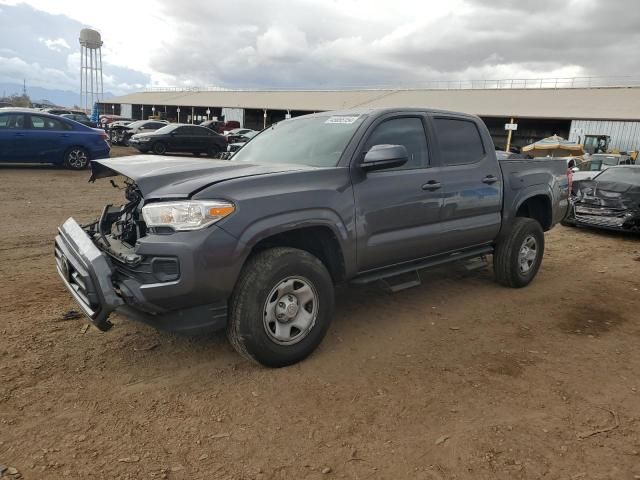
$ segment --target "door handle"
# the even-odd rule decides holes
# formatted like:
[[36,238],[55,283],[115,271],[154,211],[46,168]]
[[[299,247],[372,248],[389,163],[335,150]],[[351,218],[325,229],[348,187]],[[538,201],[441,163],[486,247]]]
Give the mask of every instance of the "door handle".
[[69,136],[69,134],[61,134],[60,137],[64,138],[68,138]]
[[431,180],[426,183],[422,185],[422,189],[428,191],[434,191],[440,188],[441,188],[441,183],[434,180]]
[[23,133],[14,133],[15,136],[25,136],[25,134]]
[[483,183],[488,184],[492,184],[498,181],[498,179],[496,176],[492,175],[487,175],[482,181]]

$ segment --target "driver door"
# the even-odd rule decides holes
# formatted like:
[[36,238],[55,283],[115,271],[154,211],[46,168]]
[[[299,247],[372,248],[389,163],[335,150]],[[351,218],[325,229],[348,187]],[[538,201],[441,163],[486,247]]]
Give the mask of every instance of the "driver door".
[[[392,114],[382,118],[368,129],[364,145],[352,163],[352,175],[354,186],[357,238],[357,255],[358,271],[362,272],[429,256],[438,253],[440,233],[439,218],[444,193],[438,181],[438,168],[431,165],[429,148],[426,131],[426,118],[423,114],[404,115],[400,116]],[[383,144],[405,145],[409,154],[409,161],[401,167],[364,173],[359,166],[366,152],[373,146]]]

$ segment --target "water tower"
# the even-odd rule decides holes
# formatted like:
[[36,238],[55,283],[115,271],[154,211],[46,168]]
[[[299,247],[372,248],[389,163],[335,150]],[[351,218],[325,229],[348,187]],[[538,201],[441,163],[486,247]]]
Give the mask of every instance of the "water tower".
[[100,33],[95,30],[86,28],[81,30],[79,40],[81,47],[81,62],[80,79],[81,107],[90,112],[95,102],[102,100],[103,94],[102,60],[101,53],[102,42]]

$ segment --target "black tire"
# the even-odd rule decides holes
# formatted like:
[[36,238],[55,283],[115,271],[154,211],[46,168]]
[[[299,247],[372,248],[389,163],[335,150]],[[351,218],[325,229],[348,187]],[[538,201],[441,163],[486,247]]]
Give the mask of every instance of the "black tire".
[[[540,224],[534,219],[518,217],[514,221],[509,231],[499,239],[493,257],[494,270],[496,279],[500,284],[513,288],[521,288],[528,285],[533,279],[537,273],[541,264],[544,253],[544,233]],[[535,258],[525,258],[533,249],[528,247],[535,244]],[[522,250],[526,245],[529,250]],[[529,240],[533,238],[533,243]]]
[[[248,260],[242,271],[230,303],[230,312],[227,327],[227,336],[234,349],[246,358],[268,367],[282,367],[296,363],[304,359],[315,350],[325,336],[333,316],[334,306],[334,289],[331,277],[323,263],[316,257],[305,251],[293,248],[275,247],[256,254]],[[276,338],[275,322],[269,324],[267,311],[269,304],[273,305],[275,316],[278,307],[285,305],[281,301],[285,296],[292,297],[285,292],[281,297],[280,287],[290,283],[296,288],[294,283],[298,280],[311,291],[313,299],[304,305],[298,303],[300,294],[294,295],[296,303],[315,319],[295,337],[296,327],[289,327],[289,332],[295,332],[290,344],[279,343]],[[290,322],[296,324],[298,312]]]
[[77,146],[69,148],[65,153],[64,158],[64,165],[68,168],[72,170],[81,170],[86,169],[89,165],[89,155],[87,150],[82,147]]
[[153,153],[154,153],[158,155],[163,155],[165,154],[167,150],[166,145],[162,142],[157,142],[153,144],[152,149]]
[[207,155],[211,157],[215,157],[221,153],[222,151],[222,149],[217,145],[213,145],[209,147],[207,151]]
[[191,152],[193,156],[198,157],[200,157],[201,156],[203,152]]

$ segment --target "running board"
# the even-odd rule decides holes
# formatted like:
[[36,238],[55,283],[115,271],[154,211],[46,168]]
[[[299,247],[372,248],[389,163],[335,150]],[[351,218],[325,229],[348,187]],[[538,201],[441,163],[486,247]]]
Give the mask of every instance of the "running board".
[[407,273],[438,266],[458,261],[480,257],[493,253],[493,246],[484,246],[478,248],[429,258],[420,261],[402,264],[364,273],[354,278],[350,283],[357,285],[362,285]]
[[380,280],[381,283],[390,291],[394,293],[407,289],[419,286],[422,284],[419,273],[418,271],[414,271],[403,274],[398,275]]

